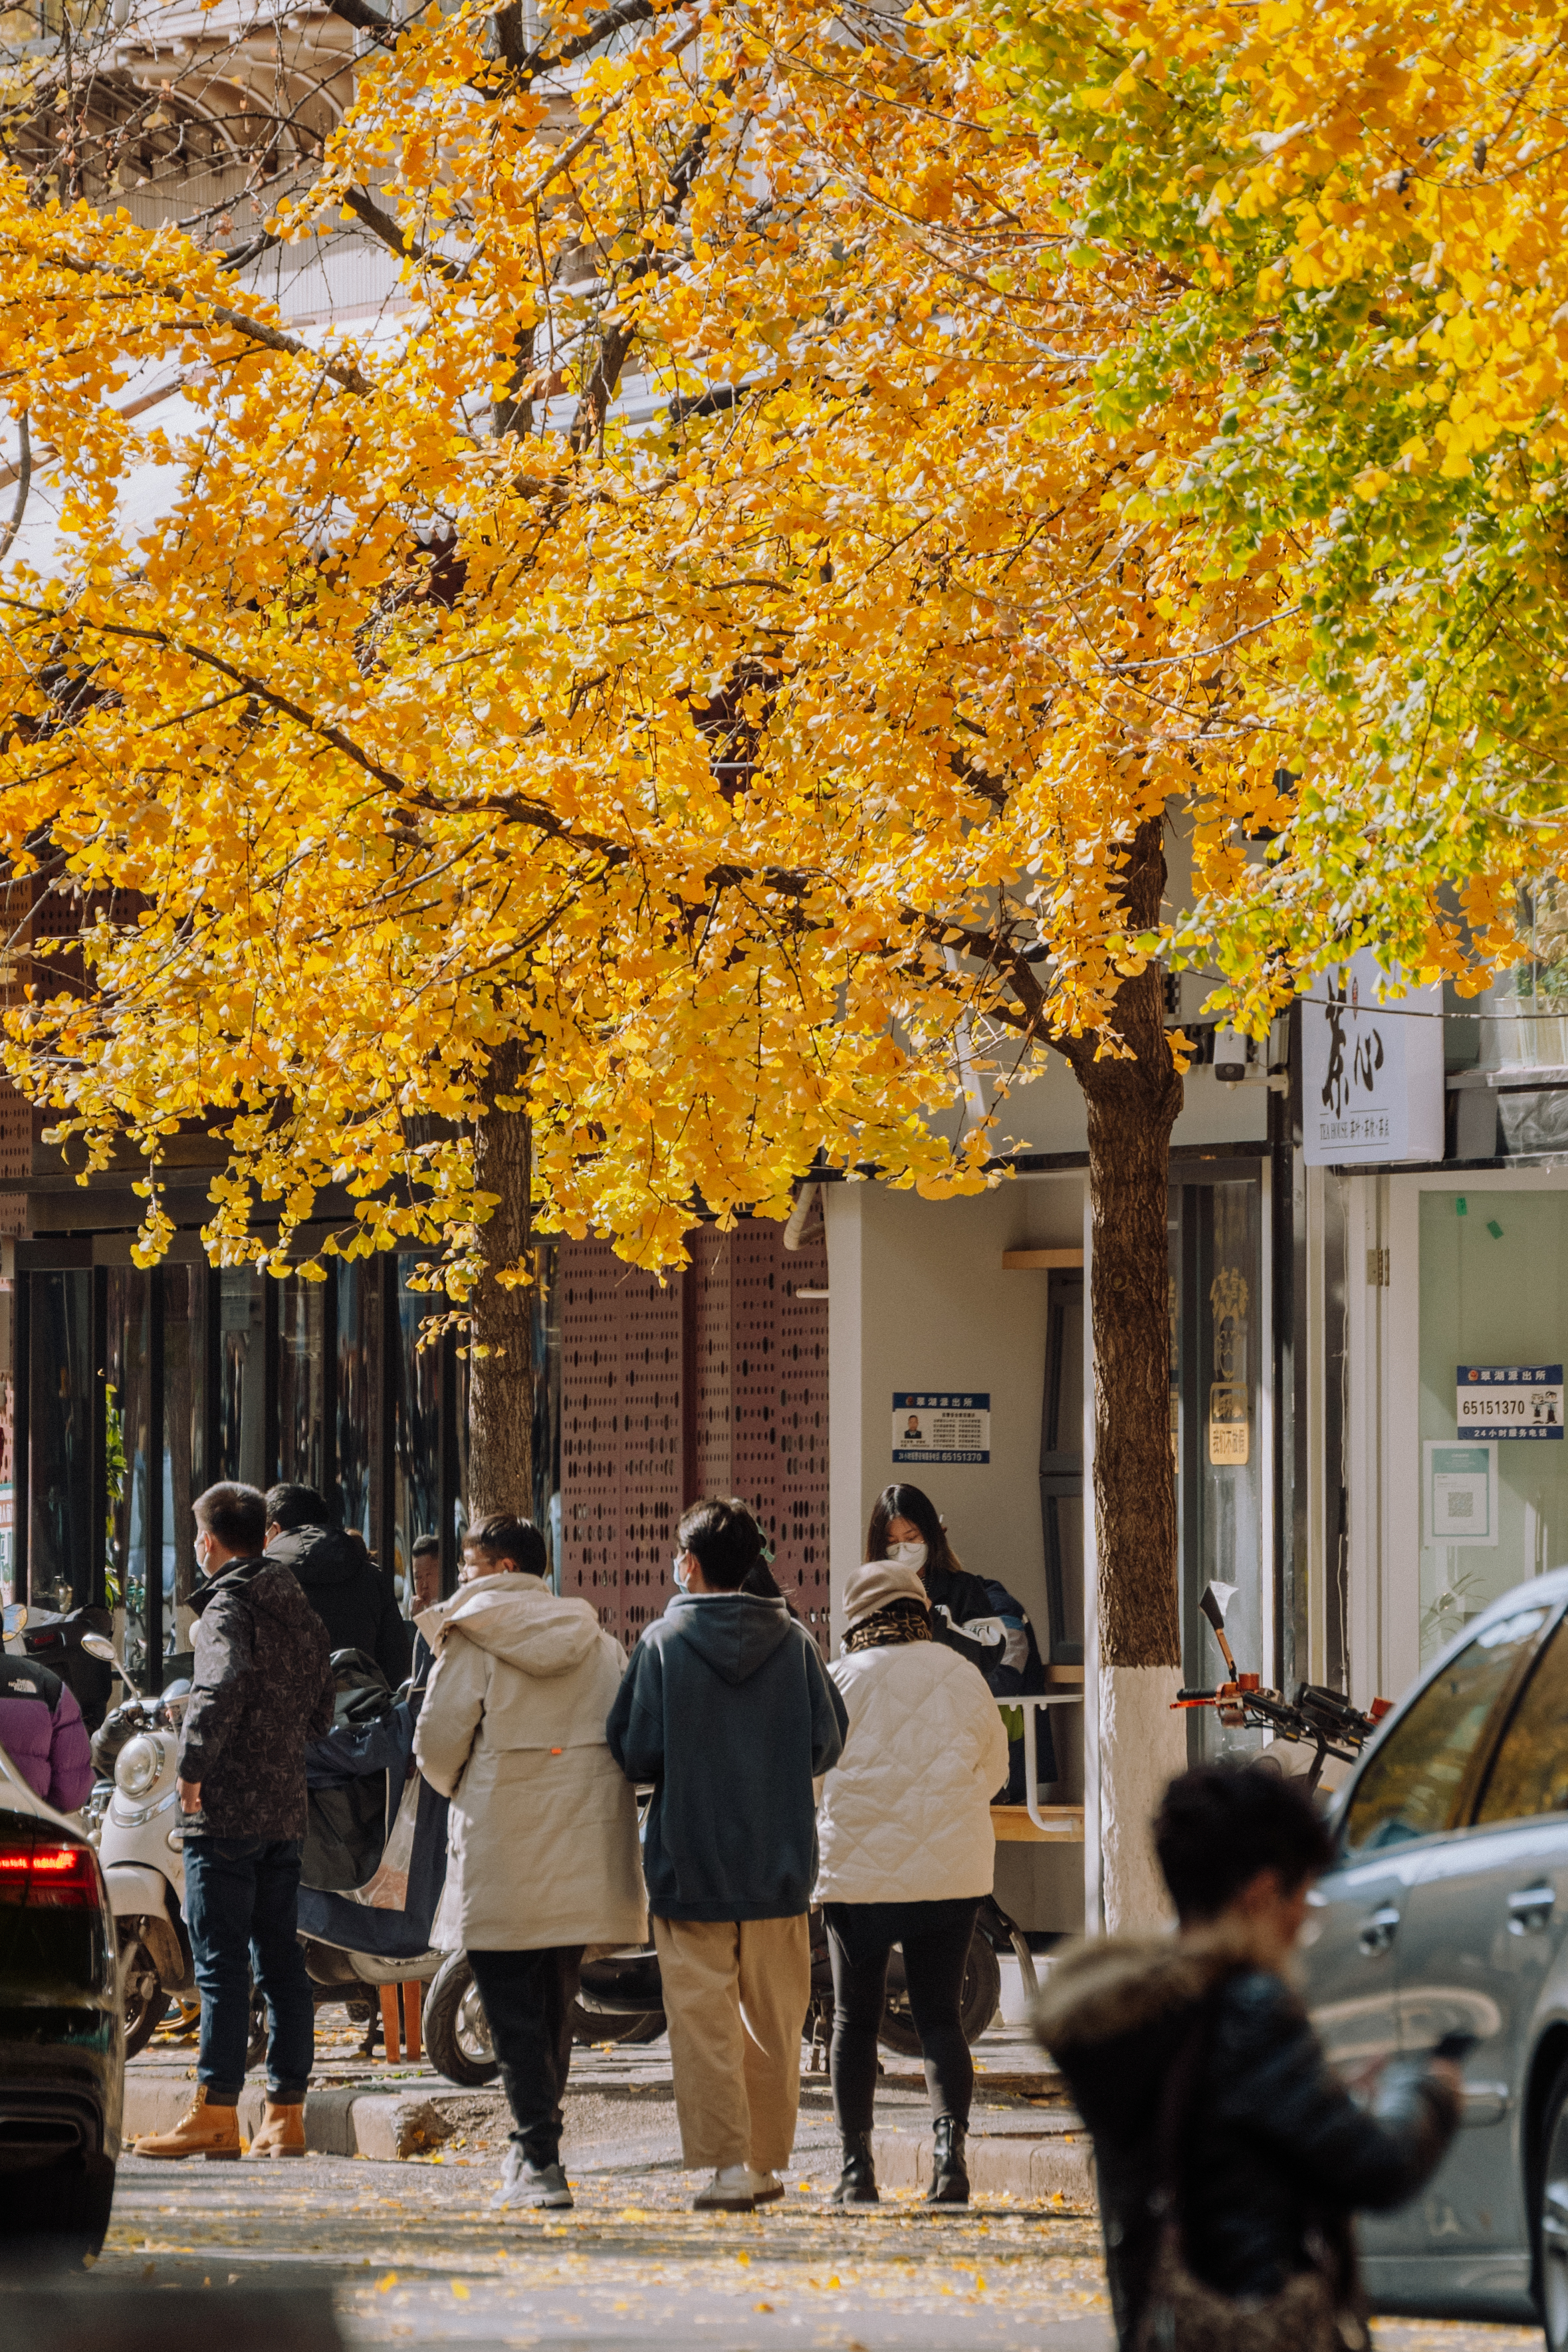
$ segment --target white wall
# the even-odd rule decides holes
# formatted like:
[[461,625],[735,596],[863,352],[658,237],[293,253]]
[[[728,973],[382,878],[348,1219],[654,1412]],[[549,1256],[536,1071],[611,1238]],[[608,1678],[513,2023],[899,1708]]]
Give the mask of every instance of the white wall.
[[[1045,1272],[1002,1269],[1005,1249],[1083,1244],[1085,1181],[1075,1174],[1010,1179],[982,1196],[935,1203],[869,1182],[824,1186],[830,1272],[831,1537],[834,1648],[841,1637],[843,1582],[862,1559],[866,1527],[877,1493],[896,1477],[912,1477],[934,1497],[965,1567],[1000,1578],[1028,1609],[1043,1646],[1049,1637],[1039,1478],[1047,1281]],[[991,1461],[986,1465],[934,1466],[915,1473],[892,1461],[892,1393],[924,1387],[988,1390],[991,1397]],[[1003,1904],[1029,1927],[1076,1929],[1083,1921],[1082,1848],[1019,1845],[998,1849],[997,1890]],[[1082,1790],[1080,1711],[1054,1710],[1067,1800]]]

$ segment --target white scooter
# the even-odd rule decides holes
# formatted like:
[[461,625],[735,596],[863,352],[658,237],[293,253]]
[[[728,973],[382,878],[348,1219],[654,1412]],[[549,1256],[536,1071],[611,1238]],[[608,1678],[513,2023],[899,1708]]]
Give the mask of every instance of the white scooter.
[[[131,1706],[141,1723],[115,1759],[112,1788],[88,1832],[97,1845],[116,1923],[129,2059],[146,2047],[172,1999],[197,1995],[190,1942],[183,1916],[183,1833],[177,1790],[179,1731],[188,1693],[151,1699],[140,1695],[110,1641],[89,1633],[81,1646],[112,1668],[131,1695]],[[266,2046],[266,2005],[259,1992],[253,1994],[248,2063],[257,2062]]]

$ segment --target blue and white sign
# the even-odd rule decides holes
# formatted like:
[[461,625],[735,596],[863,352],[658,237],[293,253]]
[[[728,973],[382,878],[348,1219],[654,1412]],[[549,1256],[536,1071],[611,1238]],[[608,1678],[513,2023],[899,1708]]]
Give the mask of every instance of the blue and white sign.
[[1560,1363],[1532,1366],[1462,1366],[1458,1367],[1457,1419],[1458,1435],[1479,1439],[1562,1440],[1563,1433],[1563,1366]]
[[895,1464],[951,1465],[989,1464],[990,1392],[930,1390],[922,1391],[894,1391],[893,1398],[893,1459]]

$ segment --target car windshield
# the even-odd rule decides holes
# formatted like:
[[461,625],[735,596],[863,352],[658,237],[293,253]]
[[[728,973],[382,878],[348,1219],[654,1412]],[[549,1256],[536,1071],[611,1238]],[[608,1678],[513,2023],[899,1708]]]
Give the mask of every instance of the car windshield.
[[1470,1762],[1491,1714],[1526,1654],[1532,1651],[1549,1613],[1543,1606],[1521,1610],[1488,1626],[1429,1681],[1404,1717],[1385,1736],[1361,1775],[1347,1811],[1343,1843],[1346,1855],[1363,1854],[1451,1828]]

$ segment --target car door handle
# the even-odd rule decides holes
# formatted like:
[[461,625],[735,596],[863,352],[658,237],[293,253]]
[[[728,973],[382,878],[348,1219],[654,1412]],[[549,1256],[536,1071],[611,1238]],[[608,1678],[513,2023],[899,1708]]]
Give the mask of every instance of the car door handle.
[[1546,1929],[1556,1900],[1554,1890],[1551,1885],[1539,1885],[1514,1893],[1508,1898],[1509,1924],[1510,1932],[1520,1936]]
[[1390,1950],[1399,1924],[1401,1914],[1396,1906],[1385,1906],[1372,1914],[1363,1925],[1358,1938],[1359,1948],[1364,1956],[1374,1957]]

